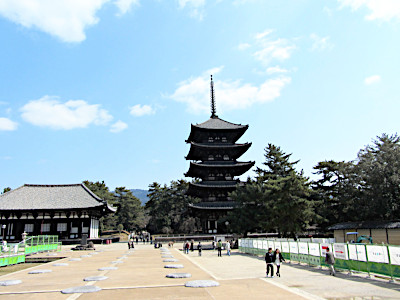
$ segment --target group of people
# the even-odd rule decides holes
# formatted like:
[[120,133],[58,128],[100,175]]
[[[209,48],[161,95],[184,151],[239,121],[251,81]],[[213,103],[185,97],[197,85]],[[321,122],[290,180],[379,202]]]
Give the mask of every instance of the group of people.
[[275,264],[277,269],[276,274],[276,276],[280,277],[280,268],[281,262],[285,261],[279,249],[277,249],[273,252],[272,253],[272,248],[269,248],[268,251],[265,256],[266,268],[266,277],[268,277],[270,273],[272,278],[274,277],[274,264]]
[[[280,277],[280,267],[281,263],[285,261],[279,249],[277,249],[273,252],[272,253],[272,248],[269,248],[268,251],[265,256],[266,268],[266,277],[268,277],[271,273],[270,277],[274,278],[274,265],[277,267],[276,276]],[[329,268],[330,275],[335,276],[335,269],[334,267],[335,259],[333,254],[328,247],[326,250],[325,261],[326,264],[328,264]]]
[[[185,254],[189,254],[189,251],[194,251],[194,241],[191,241],[189,244],[189,241],[185,241],[182,248]],[[217,249],[218,253],[218,257],[222,257],[222,252],[223,244],[221,240],[217,240],[219,241],[216,243],[213,241],[212,245],[213,249]],[[227,250],[227,255],[230,256],[231,254],[231,242],[227,241],[226,240],[225,247],[226,252]],[[202,254],[202,246],[201,242],[198,242],[197,248],[198,252],[198,255],[201,256]]]
[[143,242],[145,244],[146,242],[152,244],[153,244],[153,237],[149,234],[145,235],[141,234],[140,236],[136,235],[135,237],[134,233],[130,233],[128,237],[128,249],[134,248],[134,242],[135,240],[137,245],[139,242],[139,240]]

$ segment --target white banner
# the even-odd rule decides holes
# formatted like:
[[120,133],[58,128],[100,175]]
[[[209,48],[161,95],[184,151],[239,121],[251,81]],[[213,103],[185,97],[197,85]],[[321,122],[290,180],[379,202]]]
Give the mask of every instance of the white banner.
[[298,248],[298,250],[300,254],[308,254],[308,247],[307,242],[299,242],[298,245],[299,250]]
[[367,251],[368,261],[380,263],[389,263],[388,255],[387,251],[387,247],[385,246],[366,245]]
[[313,256],[318,256],[318,257],[320,256],[320,252],[319,245],[318,243],[309,243],[308,246],[309,250],[309,254]]
[[257,247],[258,249],[262,249],[262,240],[258,240],[257,243]]
[[274,246],[275,248],[273,249],[279,249],[282,253],[281,242],[279,241],[275,241]]
[[358,260],[357,251],[356,245],[350,244],[348,244],[349,258],[351,260]]
[[257,248],[257,240],[253,239],[255,240],[252,240],[252,248]]
[[334,247],[334,256],[335,258],[347,260],[348,259],[347,250],[347,245],[345,244],[336,244],[335,242],[333,249]]
[[238,242],[238,246],[241,247],[242,247],[242,239],[239,239]]
[[268,248],[268,242],[264,240],[263,243],[263,248],[261,249],[267,250]]
[[326,250],[329,246],[331,252],[332,250],[332,248],[330,244],[325,243],[321,243],[320,246],[320,252],[322,257],[325,257],[326,255]]
[[281,242],[281,246],[282,246],[281,252],[288,253],[290,252],[289,243],[287,242]]
[[389,252],[391,264],[396,265],[400,265],[400,247],[397,247],[389,246]]
[[274,242],[272,241],[268,241],[268,248],[272,248],[270,249],[274,250]]
[[357,257],[357,259],[358,261],[362,261],[366,262],[367,260],[366,254],[365,245],[356,245]]
[[289,242],[290,249],[290,253],[294,253],[297,254],[298,252],[298,247],[297,242]]

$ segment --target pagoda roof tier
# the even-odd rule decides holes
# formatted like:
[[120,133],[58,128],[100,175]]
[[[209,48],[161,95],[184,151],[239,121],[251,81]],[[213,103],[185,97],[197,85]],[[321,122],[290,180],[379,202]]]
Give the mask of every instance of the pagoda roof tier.
[[221,192],[225,194],[226,194],[235,190],[236,189],[236,185],[241,181],[238,180],[234,180],[230,181],[203,181],[199,183],[189,183],[189,187],[187,193],[189,195],[200,197],[209,195],[211,193],[216,192],[220,193]]
[[220,117],[215,116],[213,117],[212,117],[208,120],[204,122],[199,124],[193,125],[192,126],[205,129],[220,129],[227,130],[225,129],[232,130],[236,130],[244,128],[248,129],[248,125],[244,125],[232,123],[219,118]]
[[218,162],[206,162],[202,163],[190,162],[190,167],[187,173],[185,173],[185,176],[190,177],[194,177],[203,178],[207,176],[210,172],[219,173],[225,173],[229,172],[232,176],[239,176],[248,171],[256,162],[222,162],[216,161]]
[[188,160],[206,160],[209,154],[217,154],[224,153],[228,154],[229,152],[231,158],[236,159],[242,155],[248,150],[252,143],[236,144],[228,144],[224,143],[214,144],[190,142],[191,146],[188,154],[185,158]]
[[233,201],[215,201],[211,202],[202,202],[194,204],[189,204],[189,207],[196,209],[207,210],[233,210],[231,209],[235,208],[235,202]]
[[189,187],[190,185],[207,188],[212,187],[219,187],[223,188],[230,187],[236,187],[237,184],[241,183],[240,180],[226,180],[222,181],[210,180],[204,180],[200,182],[193,182],[189,183]]
[[204,140],[204,133],[212,133],[210,132],[219,133],[231,133],[227,137],[233,143],[237,141],[244,133],[248,129],[248,125],[235,124],[221,119],[215,116],[205,122],[198,124],[191,124],[191,132],[187,142]]

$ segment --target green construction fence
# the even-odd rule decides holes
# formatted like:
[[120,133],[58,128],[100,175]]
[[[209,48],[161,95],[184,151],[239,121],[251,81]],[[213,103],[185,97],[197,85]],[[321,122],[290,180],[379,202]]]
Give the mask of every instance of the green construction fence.
[[286,260],[307,264],[311,266],[326,266],[325,259],[326,248],[329,247],[331,252],[333,252],[335,257],[335,268],[352,272],[361,272],[384,275],[392,278],[396,277],[400,277],[400,246],[396,245],[369,244],[320,243],[301,241],[262,239],[239,239],[239,251],[253,255],[264,256],[268,248],[279,249]]

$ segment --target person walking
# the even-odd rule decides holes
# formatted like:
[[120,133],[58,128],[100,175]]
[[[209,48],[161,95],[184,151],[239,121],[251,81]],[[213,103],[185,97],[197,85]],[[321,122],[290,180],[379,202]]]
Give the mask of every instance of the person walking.
[[186,243],[186,249],[185,247],[186,253],[187,254],[189,254],[189,251],[190,245],[188,241]]
[[220,239],[217,243],[218,257],[222,257],[222,243]]
[[190,249],[193,253],[194,249],[194,242],[192,239],[190,246]]
[[200,241],[197,246],[198,251],[198,255],[201,256],[202,254],[202,246]]
[[274,272],[273,263],[274,262],[273,257],[272,248],[269,248],[268,251],[265,256],[266,268],[266,277],[268,277],[270,270],[271,272],[271,278],[275,277],[273,276]]
[[276,276],[280,277],[280,266],[281,262],[285,261],[285,260],[282,255],[279,249],[276,249],[273,255],[273,261],[277,268],[276,275]]
[[334,266],[335,260],[333,253],[331,252],[330,251],[329,247],[327,247],[326,252],[325,263],[329,265],[330,271],[329,275],[335,276],[335,270]]
[[227,255],[230,256],[231,252],[231,245],[229,241],[227,241],[226,244]]

